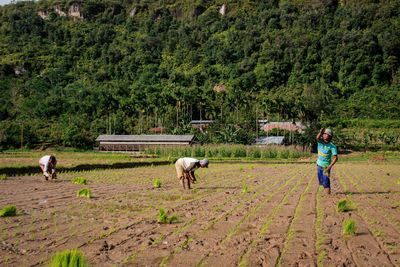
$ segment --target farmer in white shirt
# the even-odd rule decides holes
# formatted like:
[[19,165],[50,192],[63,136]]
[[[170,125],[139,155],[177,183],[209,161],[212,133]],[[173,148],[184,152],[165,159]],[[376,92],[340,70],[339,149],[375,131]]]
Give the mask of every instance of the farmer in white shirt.
[[206,168],[208,168],[209,160],[205,158],[206,159],[200,160],[196,159],[187,157],[183,158],[181,158],[176,161],[175,165],[177,173],[178,178],[183,186],[184,190],[185,188],[185,179],[188,179],[187,180],[188,189],[190,189],[190,180],[193,184],[196,180],[194,173],[199,167]]
[[57,161],[55,157],[56,156],[50,155],[45,155],[47,156],[43,156],[39,161],[40,168],[42,169],[46,182],[48,180],[56,179],[56,167]]

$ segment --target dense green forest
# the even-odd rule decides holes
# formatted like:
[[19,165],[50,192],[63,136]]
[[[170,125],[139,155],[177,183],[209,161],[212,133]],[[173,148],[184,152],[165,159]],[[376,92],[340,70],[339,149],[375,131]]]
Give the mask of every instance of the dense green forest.
[[[310,126],[311,137],[320,125],[344,128],[362,122],[367,122],[361,127],[374,128],[385,122],[391,128],[400,129],[400,0],[263,0],[259,1],[159,0],[88,0],[43,0],[18,2],[0,7],[0,146],[4,148],[20,147],[20,132],[23,124],[24,145],[31,148],[43,146],[66,146],[91,148],[98,134],[144,134],[152,127],[163,127],[166,133],[180,134],[190,132],[189,124],[191,120],[208,119],[217,120],[211,136],[198,138],[210,142],[225,142],[248,143],[256,132],[256,119],[264,119],[286,121],[301,121]],[[73,4],[80,7],[81,18],[66,15]],[[213,88],[219,84],[225,84],[226,91],[216,92]],[[241,134],[237,129],[234,125],[241,125]]]

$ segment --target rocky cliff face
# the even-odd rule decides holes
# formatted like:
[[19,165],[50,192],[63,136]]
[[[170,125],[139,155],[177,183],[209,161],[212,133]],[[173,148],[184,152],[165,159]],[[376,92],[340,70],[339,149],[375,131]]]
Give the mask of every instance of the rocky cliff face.
[[49,17],[51,13],[55,13],[59,15],[60,16],[68,16],[75,19],[82,20],[85,18],[84,16],[82,7],[78,4],[74,3],[68,7],[68,13],[64,12],[61,7],[60,5],[55,5],[53,10],[40,10],[36,13],[43,19],[49,19]]

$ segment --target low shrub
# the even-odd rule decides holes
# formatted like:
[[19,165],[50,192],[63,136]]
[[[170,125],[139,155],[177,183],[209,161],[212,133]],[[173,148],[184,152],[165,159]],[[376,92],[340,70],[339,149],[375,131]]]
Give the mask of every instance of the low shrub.
[[236,147],[233,153],[233,157],[238,158],[245,158],[247,153],[246,154],[246,150],[245,147]]
[[160,188],[162,184],[162,181],[158,179],[156,179],[153,185],[155,186],[153,187]]
[[280,158],[284,159],[288,159],[290,155],[290,151],[286,149],[282,150],[280,152]]
[[173,215],[170,217],[168,217],[164,209],[160,209],[159,211],[158,220],[159,223],[169,223],[169,224],[173,223],[173,222],[178,220],[178,216],[174,215]]
[[219,156],[225,158],[230,158],[232,156],[232,152],[231,149],[230,149],[226,147],[221,147],[219,150]]
[[250,150],[249,153],[249,157],[252,158],[261,158],[261,150],[258,148],[254,148]]
[[61,252],[60,252],[53,256],[49,264],[47,265],[50,267],[84,267],[88,266],[88,262],[87,261],[84,257],[82,252],[74,249],[75,250],[68,250]]
[[204,157],[206,154],[205,150],[200,146],[195,146],[192,151],[192,157]]
[[342,233],[345,235],[355,235],[355,221],[352,219],[347,219],[349,220],[345,220],[342,225]]
[[265,150],[264,149],[263,158],[277,158],[278,154],[277,150],[273,149],[267,149],[269,150]]
[[292,150],[290,153],[290,158],[297,159],[301,157],[302,155],[302,153],[301,152],[296,150]]
[[4,217],[15,216],[17,211],[17,208],[16,207],[12,205],[7,205],[9,206],[5,206],[1,209],[0,213],[0,217]]
[[0,180],[6,180],[7,179],[7,175],[6,174],[2,174],[1,176],[0,174]]
[[80,184],[85,185],[87,184],[87,179],[83,177],[76,177],[72,179],[72,183],[76,184]]
[[77,193],[77,196],[85,197],[89,198],[91,197],[91,193],[90,189],[86,188],[82,188],[84,189],[80,189]]

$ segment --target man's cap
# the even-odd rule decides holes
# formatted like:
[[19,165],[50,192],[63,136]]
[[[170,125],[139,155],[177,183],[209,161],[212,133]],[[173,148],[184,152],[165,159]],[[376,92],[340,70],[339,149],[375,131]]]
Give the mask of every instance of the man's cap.
[[205,158],[202,160],[200,160],[200,164],[207,168],[208,168],[209,160]]
[[333,135],[333,134],[332,130],[328,129],[325,129],[324,134],[326,134],[332,137]]

